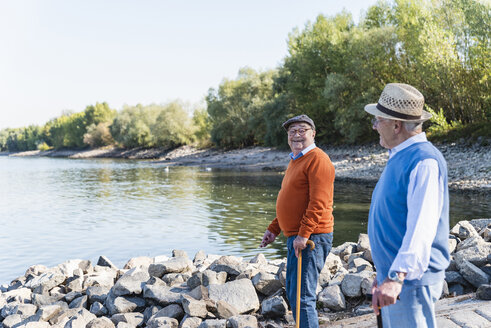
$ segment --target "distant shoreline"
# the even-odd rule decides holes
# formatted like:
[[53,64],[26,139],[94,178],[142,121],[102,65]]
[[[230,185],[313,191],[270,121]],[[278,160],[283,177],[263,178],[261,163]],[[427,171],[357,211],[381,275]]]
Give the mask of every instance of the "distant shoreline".
[[[108,147],[84,150],[59,150],[15,152],[17,153],[0,152],[0,156],[31,157],[55,157],[81,159],[90,158],[103,158],[149,160],[159,165],[170,166],[194,166],[215,169],[225,169],[251,171],[274,171],[281,172],[285,170],[289,161],[289,151],[266,147],[254,147],[231,150],[227,150],[211,148],[201,149],[190,146],[184,146],[170,150],[159,148],[142,149],[144,148],[126,149]],[[453,143],[436,145],[447,159],[449,176],[449,188],[454,191],[465,192],[491,193],[491,146],[464,146]],[[321,147],[330,157],[335,167],[337,181],[346,181],[371,185],[375,184],[384,168],[388,157],[386,150],[375,144],[370,145]]]

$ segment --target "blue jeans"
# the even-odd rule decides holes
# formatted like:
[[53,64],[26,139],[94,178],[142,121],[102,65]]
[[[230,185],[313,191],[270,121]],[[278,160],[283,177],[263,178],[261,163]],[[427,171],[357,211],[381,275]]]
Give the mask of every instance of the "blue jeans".
[[[332,247],[333,233],[325,234],[314,234],[309,237],[315,244],[314,250],[310,250],[310,245],[302,251],[301,293],[300,308],[300,327],[304,328],[319,327],[318,316],[316,309],[316,291],[319,275],[325,263],[328,254]],[[293,246],[293,242],[296,236],[292,236],[287,238],[287,246],[288,250],[287,257],[286,290],[287,296],[296,321],[296,300],[297,278],[297,259]]]
[[436,327],[436,322],[434,305],[441,295],[443,286],[443,281],[434,284],[419,286],[404,285],[399,296],[401,298],[395,304],[382,308],[383,328],[411,328],[415,327],[422,328],[431,328]]

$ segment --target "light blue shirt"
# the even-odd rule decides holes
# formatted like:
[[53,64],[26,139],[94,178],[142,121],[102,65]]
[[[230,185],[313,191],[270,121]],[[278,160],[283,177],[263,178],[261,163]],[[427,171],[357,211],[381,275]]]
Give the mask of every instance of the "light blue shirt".
[[295,156],[294,156],[292,151],[289,155],[292,160],[295,160],[301,157],[307,153],[311,150],[315,148],[316,148],[315,142],[309,146],[301,151],[300,153]]

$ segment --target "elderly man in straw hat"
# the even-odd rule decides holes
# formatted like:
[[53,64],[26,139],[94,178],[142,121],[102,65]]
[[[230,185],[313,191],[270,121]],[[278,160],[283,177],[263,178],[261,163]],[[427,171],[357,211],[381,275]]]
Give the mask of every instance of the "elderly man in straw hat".
[[368,231],[373,259],[377,272],[377,276],[372,288],[372,305],[376,314],[382,311],[383,327],[436,327],[434,304],[441,295],[445,271],[449,264],[448,236],[449,228],[449,202],[447,182],[447,166],[442,154],[427,140],[421,124],[431,118],[431,114],[423,110],[424,97],[418,90],[407,84],[392,83],[385,86],[378,103],[365,106],[365,111],[375,116],[372,127],[380,134],[380,145],[389,150],[389,160],[373,192],[369,215]]

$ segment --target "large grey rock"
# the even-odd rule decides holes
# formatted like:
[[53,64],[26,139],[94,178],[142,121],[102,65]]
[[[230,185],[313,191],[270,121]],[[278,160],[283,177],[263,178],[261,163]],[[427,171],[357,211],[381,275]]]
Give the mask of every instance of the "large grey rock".
[[174,319],[175,318],[162,317],[158,317],[152,319],[147,322],[147,328],[177,328],[178,326],[178,320]]
[[6,317],[14,314],[18,314],[27,317],[34,315],[37,311],[38,307],[32,304],[13,303],[9,303],[2,308],[1,313],[2,317]]
[[460,267],[460,272],[465,279],[475,287],[477,288],[482,285],[484,284],[488,284],[489,282],[489,277],[481,270],[479,268],[468,261],[467,260],[463,260]]
[[240,274],[241,272],[245,270],[246,265],[242,261],[241,259],[233,256],[222,256],[217,260],[210,265],[209,269],[213,271],[219,272],[224,271],[228,274],[236,276]]
[[209,294],[210,299],[217,302],[222,300],[230,304],[236,308],[240,314],[259,309],[259,300],[255,289],[251,281],[247,279],[241,279],[225,283],[222,285],[212,285],[208,286]]
[[336,247],[333,247],[330,252],[331,253],[337,255],[341,258],[342,258],[346,255],[350,255],[352,252],[356,252],[356,250],[357,244],[353,242],[346,242]]
[[478,233],[474,227],[467,221],[460,221],[451,229],[450,233],[458,237],[463,240],[468,238],[474,236],[478,235]]
[[193,264],[189,258],[185,257],[176,257],[168,260],[164,262],[151,264],[149,267],[148,271],[151,276],[161,278],[165,274],[169,273],[173,273],[190,272],[193,268]]
[[66,284],[66,290],[69,292],[75,291],[76,292],[82,292],[83,290],[83,285],[84,279],[83,277],[75,276],[67,279]]
[[259,253],[250,260],[249,263],[255,263],[264,265],[268,263],[266,258],[263,253]]
[[168,285],[171,286],[180,285],[188,280],[191,276],[189,273],[167,273],[162,276],[162,280]]
[[205,261],[206,259],[206,254],[204,250],[199,250],[195,255],[193,259],[194,266]]
[[109,269],[108,270],[96,272],[86,276],[84,282],[83,288],[86,289],[92,286],[106,287],[110,288],[113,287],[117,275],[117,271],[116,271]]
[[484,241],[487,242],[491,242],[491,228],[487,227],[482,230],[481,235]]
[[238,311],[235,307],[228,303],[224,301],[221,300],[216,303],[216,316],[220,319],[227,319],[233,316],[239,315]]
[[70,303],[71,302],[77,298],[78,298],[84,295],[80,292],[68,292],[70,293],[66,294],[64,298],[66,302]]
[[203,286],[199,286],[188,292],[187,291],[187,295],[192,297],[197,300],[200,300],[207,299],[209,294],[207,288]]
[[152,305],[154,306],[149,306],[145,309],[143,313],[144,317],[144,321],[145,323],[156,313],[162,309],[162,307],[160,306]]
[[275,275],[264,272],[260,272],[252,278],[252,282],[257,291],[267,296],[272,295],[282,288],[282,285],[279,279]]
[[25,317],[19,314],[14,314],[7,316],[2,322],[3,327],[6,328],[13,328],[19,325],[25,318]]
[[86,326],[86,328],[114,328],[115,326],[115,324],[109,319],[105,317],[100,317],[102,318],[96,318],[90,321]]
[[89,311],[98,317],[103,316],[108,314],[108,310],[107,309],[102,303],[98,302],[95,302],[91,304],[90,309]]
[[123,313],[115,314],[111,317],[111,321],[115,324],[113,325],[118,325],[121,323],[126,323],[134,327],[142,326],[144,323],[144,315],[140,313],[136,312],[131,312],[127,313]]
[[349,273],[348,270],[344,269],[345,268],[340,268],[336,274],[332,277],[328,284],[329,286],[336,285],[341,285],[342,281],[343,281],[345,276]]
[[464,287],[463,285],[459,284],[449,284],[448,289],[449,294],[452,295],[457,296],[465,294]]
[[88,288],[87,287],[86,294],[88,296],[90,304],[91,303],[98,302],[103,303],[105,302],[110,291],[110,287],[92,286]]
[[143,287],[150,278],[148,271],[140,268],[133,268],[128,271],[120,278],[118,280],[112,288],[112,292],[117,296],[129,295],[136,294],[141,294]]
[[226,328],[226,320],[224,319],[209,319],[204,321],[200,324],[199,328]]
[[87,323],[82,315],[76,315],[72,317],[68,320],[68,321],[64,326],[64,328],[85,328]]
[[450,284],[458,283],[462,285],[466,284],[466,282],[460,273],[456,271],[446,271],[445,274],[445,279],[449,285]]
[[39,276],[40,275],[50,270],[49,269],[49,268],[43,265],[39,265],[33,265],[28,268],[25,273],[24,276],[28,278],[29,277]]
[[464,240],[458,244],[456,250],[457,252],[464,249],[471,247],[477,246],[485,244],[485,241],[478,235],[474,235]]
[[456,236],[450,235],[448,240],[449,252],[451,255],[455,251],[459,242],[459,241]]
[[202,323],[202,319],[197,317],[186,317],[182,320],[180,328],[197,328]]
[[370,246],[368,234],[360,233],[358,239],[357,248],[357,252],[363,252],[366,250],[370,250]]
[[478,233],[480,232],[491,224],[491,218],[482,218],[480,219],[474,219],[469,221],[469,222],[475,229]]
[[93,270],[92,266],[90,261],[86,260],[76,259],[72,259],[74,260],[69,260],[61,264],[60,264],[56,267],[59,271],[62,274],[67,277],[71,277],[73,276],[75,271],[79,269],[81,269],[83,273],[88,274],[86,273],[91,273]]
[[149,320],[150,321],[153,319],[160,317],[167,317],[174,318],[178,320],[182,319],[184,315],[184,313],[183,309],[180,305],[176,304],[171,304],[163,308],[153,315]]
[[234,328],[257,328],[258,326],[257,318],[255,316],[251,315],[237,315],[239,316],[234,316],[228,319],[227,322],[227,327]]
[[183,296],[182,301],[182,305],[185,313],[192,317],[206,318],[208,311],[206,306],[206,302],[202,301],[199,301],[191,297],[187,296]]
[[371,275],[366,274],[368,275],[364,278],[363,279],[360,286],[361,288],[362,294],[365,295],[371,294],[371,288],[372,290],[373,283],[376,278],[376,273],[374,272],[373,271]]
[[84,296],[81,296],[75,299],[69,304],[69,308],[88,308],[88,298],[85,294]]
[[344,295],[350,297],[356,297],[361,296],[362,293],[361,288],[361,284],[363,280],[367,275],[362,272],[363,273],[351,273],[346,275],[343,280],[341,284],[341,289]]
[[473,246],[469,247],[455,253],[454,254],[454,258],[456,262],[459,269],[464,259],[479,267],[484,266],[487,262],[487,257],[491,252],[491,243],[486,243]]
[[373,267],[370,262],[369,262],[361,257],[356,257],[349,261],[349,266],[350,268],[354,268],[357,272],[366,271],[364,270],[373,271]]
[[54,270],[53,271],[49,271],[44,273],[39,276],[34,277],[32,280],[28,281],[25,285],[25,287],[32,289],[34,289],[40,286],[41,286],[49,290],[50,289],[63,283],[66,279],[66,277],[58,271]]
[[223,284],[226,282],[227,276],[227,272],[223,271],[218,272],[210,270],[206,270],[202,272],[202,285],[206,287],[212,284]]
[[192,289],[203,284],[203,273],[198,271],[198,272],[193,273],[193,274],[186,282],[187,286],[191,289]]
[[285,301],[283,297],[276,295],[278,296],[273,296],[266,299],[261,303],[261,314],[266,317],[277,318],[284,317],[288,311],[288,306]]
[[145,299],[149,299],[154,301],[163,306],[174,303],[181,303],[181,294],[172,291],[172,288],[167,286],[164,282],[160,280],[156,283],[151,285],[146,284],[143,289],[143,295]]
[[476,296],[478,299],[485,300],[491,300],[491,285],[488,284],[484,284],[480,286],[479,287],[476,292]]
[[108,267],[114,270],[118,270],[117,266],[116,266],[105,256],[100,256],[97,263],[98,266]]
[[286,262],[284,262],[279,265],[278,270],[276,274],[276,275],[280,281],[283,287],[287,286],[286,285]]
[[319,295],[317,300],[325,307],[335,311],[340,311],[346,309],[346,301],[344,296],[339,285],[332,285],[334,286],[329,286],[323,289]]
[[132,312],[137,309],[145,307],[145,300],[139,297],[117,296],[110,294],[103,305],[107,308],[110,315],[113,315],[117,313],[123,313]]
[[324,264],[323,270],[327,270],[328,271],[333,275],[337,273],[342,267],[343,269],[343,264],[341,258],[337,255],[333,253],[329,253],[326,259],[325,266]]
[[154,263],[154,259],[149,257],[143,256],[142,257],[138,257],[132,258],[127,262],[123,268],[125,269],[140,268],[147,268],[148,271],[148,269],[149,265]]
[[40,307],[37,313],[36,314],[39,318],[41,320],[46,322],[50,320],[56,316],[64,310],[64,309],[61,305],[55,304],[57,305],[47,305]]

